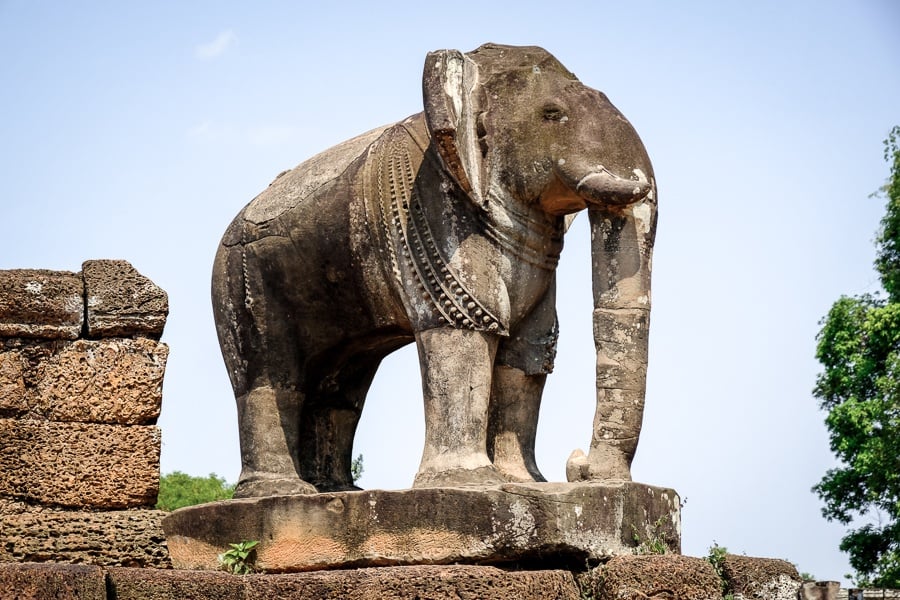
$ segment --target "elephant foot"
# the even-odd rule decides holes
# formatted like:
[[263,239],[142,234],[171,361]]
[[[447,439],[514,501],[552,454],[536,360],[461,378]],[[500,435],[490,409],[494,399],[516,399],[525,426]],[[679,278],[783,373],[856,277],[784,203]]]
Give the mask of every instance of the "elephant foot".
[[592,448],[590,455],[585,455],[583,451],[579,449],[574,450],[566,462],[566,476],[568,482],[591,481],[631,481],[630,462],[627,456],[616,448],[606,448],[602,450],[598,448]]
[[452,487],[467,486],[478,486],[483,487],[499,485],[509,481],[492,465],[468,469],[456,468],[438,472],[420,472],[416,475],[412,488]]
[[296,478],[259,478],[239,481],[235,489],[233,498],[250,498],[287,495],[306,495],[319,493],[317,489],[312,485],[300,479]]
[[495,461],[494,465],[500,475],[509,483],[522,483],[545,482],[547,481],[537,468],[536,466],[530,467],[520,463],[508,464]]

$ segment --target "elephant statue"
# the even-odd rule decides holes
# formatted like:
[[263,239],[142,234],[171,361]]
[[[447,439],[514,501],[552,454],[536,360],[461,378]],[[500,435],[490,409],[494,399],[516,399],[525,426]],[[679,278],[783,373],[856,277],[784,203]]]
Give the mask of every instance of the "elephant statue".
[[281,174],[239,213],[223,236],[213,267],[212,292],[217,333],[237,402],[242,464],[236,498],[356,489],[350,475],[353,438],[369,386],[383,356],[415,340],[420,360],[426,425],[424,449],[414,488],[543,481],[534,457],[535,432],[545,376],[552,370],[557,336],[555,272],[569,215],[588,208],[592,232],[594,325],[597,348],[597,411],[589,454],[575,451],[566,469],[569,480],[628,480],[643,411],[650,295],[650,261],[656,221],[655,183],[651,164],[636,131],[602,93],[586,86],[542,48],[486,44],[469,53],[445,49],[427,54],[423,79],[424,112],[341,143]]

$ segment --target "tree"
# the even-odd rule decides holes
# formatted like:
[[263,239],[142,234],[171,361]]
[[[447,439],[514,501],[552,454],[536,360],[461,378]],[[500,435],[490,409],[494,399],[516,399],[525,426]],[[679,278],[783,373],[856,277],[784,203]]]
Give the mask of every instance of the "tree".
[[166,511],[171,511],[188,506],[232,498],[235,486],[226,482],[224,478],[218,476],[213,473],[206,477],[199,477],[191,476],[179,471],[174,471],[161,477],[159,493],[156,508]]
[[887,206],[876,241],[878,251],[875,264],[886,298],[877,293],[838,299],[822,322],[816,356],[825,369],[818,377],[814,391],[822,409],[828,411],[826,419],[831,449],[842,463],[841,467],[830,470],[813,489],[825,503],[822,512],[826,519],[847,525],[865,523],[849,531],[840,544],[841,550],[848,553],[859,585],[900,588],[900,127],[894,127],[885,141],[885,158],[891,170],[888,181],[878,195],[886,196]]
[[[221,500],[232,499],[236,485],[227,483],[225,479],[213,473],[206,477],[191,476],[179,471],[174,471],[161,477],[156,508],[160,510],[171,511],[184,507]],[[363,464],[363,455],[359,454],[351,463],[351,475],[354,482],[358,481],[364,471]]]
[[354,483],[356,483],[361,477],[364,471],[363,462],[363,455],[359,454],[356,458],[352,460],[351,465],[351,476]]

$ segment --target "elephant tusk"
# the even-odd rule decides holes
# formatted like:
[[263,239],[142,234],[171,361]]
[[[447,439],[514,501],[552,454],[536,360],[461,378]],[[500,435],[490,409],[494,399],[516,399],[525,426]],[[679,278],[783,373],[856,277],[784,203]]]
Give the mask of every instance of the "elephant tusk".
[[575,188],[575,192],[595,199],[617,203],[624,203],[634,201],[644,197],[651,191],[651,184],[645,180],[635,180],[622,178],[612,173],[603,166],[599,166],[598,170],[589,173],[580,179]]

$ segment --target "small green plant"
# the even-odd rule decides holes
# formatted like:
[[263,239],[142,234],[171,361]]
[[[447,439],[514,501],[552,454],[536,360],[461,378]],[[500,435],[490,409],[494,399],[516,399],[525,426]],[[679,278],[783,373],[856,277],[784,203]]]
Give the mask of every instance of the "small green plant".
[[[719,546],[717,542],[713,541],[713,545],[709,549],[709,553],[707,557],[708,562],[712,565],[721,582],[723,593],[727,591],[727,582],[724,575],[724,563],[728,552],[727,548],[723,546]],[[732,600],[733,596],[731,594],[727,594],[723,597],[727,600]]]
[[579,591],[579,596],[580,600],[595,600],[594,593],[589,590],[582,587]]
[[355,484],[360,479],[364,471],[363,462],[363,456],[364,455],[360,454],[352,460],[351,465],[351,474],[352,480]]
[[596,600],[598,591],[603,585],[603,566],[592,565],[586,560],[584,570],[576,575],[576,580],[579,590],[579,600]]
[[224,553],[218,555],[218,559],[224,570],[236,575],[244,575],[252,573],[256,570],[254,565],[255,559],[255,548],[259,542],[257,541],[245,541],[238,543],[232,543],[228,545],[232,548]]
[[660,517],[654,524],[650,535],[647,539],[643,539],[634,524],[631,525],[633,538],[636,545],[633,552],[638,555],[665,554],[670,551],[669,545],[666,540],[665,521],[666,517]]

